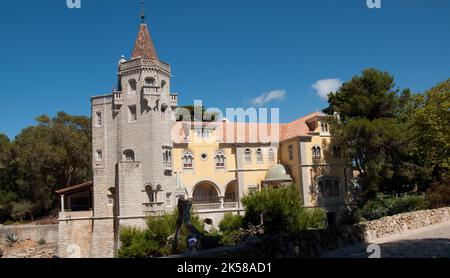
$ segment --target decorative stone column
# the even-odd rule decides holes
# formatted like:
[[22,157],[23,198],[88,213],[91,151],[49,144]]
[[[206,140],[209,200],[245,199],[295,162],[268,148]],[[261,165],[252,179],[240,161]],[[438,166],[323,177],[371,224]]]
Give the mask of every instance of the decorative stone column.
[[219,196],[219,199],[221,204],[220,208],[223,209],[224,208],[225,196]]

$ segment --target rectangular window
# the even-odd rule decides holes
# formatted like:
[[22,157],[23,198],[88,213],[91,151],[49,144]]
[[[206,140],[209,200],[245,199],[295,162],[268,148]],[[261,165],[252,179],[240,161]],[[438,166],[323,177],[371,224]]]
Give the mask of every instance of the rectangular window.
[[274,149],[270,149],[269,152],[269,161],[271,162],[275,162],[275,153]]
[[102,150],[97,150],[96,153],[96,160],[98,161],[102,161],[103,159]]
[[167,207],[171,207],[171,193],[166,193],[166,205]]
[[96,112],[96,125],[98,126],[102,126],[103,123],[102,114],[101,112]]
[[134,104],[133,106],[129,106],[129,121],[132,122],[137,121],[137,116],[136,107]]

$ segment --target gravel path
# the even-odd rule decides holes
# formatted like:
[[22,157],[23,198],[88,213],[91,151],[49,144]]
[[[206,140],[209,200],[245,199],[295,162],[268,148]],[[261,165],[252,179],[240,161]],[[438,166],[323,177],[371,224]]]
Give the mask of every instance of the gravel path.
[[[405,232],[401,234],[380,238],[369,243],[354,245],[324,254],[321,258],[367,258],[370,256],[385,258],[450,258],[450,222],[443,223]],[[373,250],[368,253],[368,249]]]

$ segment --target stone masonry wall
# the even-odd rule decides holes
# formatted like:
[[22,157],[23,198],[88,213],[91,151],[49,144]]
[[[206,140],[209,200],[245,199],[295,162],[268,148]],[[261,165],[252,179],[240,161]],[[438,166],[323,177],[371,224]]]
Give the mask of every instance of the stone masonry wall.
[[334,228],[323,230],[311,230],[305,231],[295,234],[289,234],[267,235],[260,237],[255,237],[240,245],[224,247],[191,254],[185,254],[175,257],[204,258],[299,258],[310,258],[317,257],[327,252],[364,241],[369,242],[376,238],[401,233],[405,231],[440,223],[450,221],[450,208],[440,208],[442,209],[427,210],[401,214],[396,215],[369,222],[365,222],[349,226],[345,225]]

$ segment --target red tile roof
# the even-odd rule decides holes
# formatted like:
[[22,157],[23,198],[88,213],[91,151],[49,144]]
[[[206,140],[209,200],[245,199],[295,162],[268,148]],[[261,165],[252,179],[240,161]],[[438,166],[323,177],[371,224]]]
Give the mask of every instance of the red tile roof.
[[144,59],[154,59],[158,60],[158,57],[154,46],[151,38],[149,30],[146,24],[142,23],[140,26],[138,34],[132,55],[132,59],[134,59],[140,57]]

